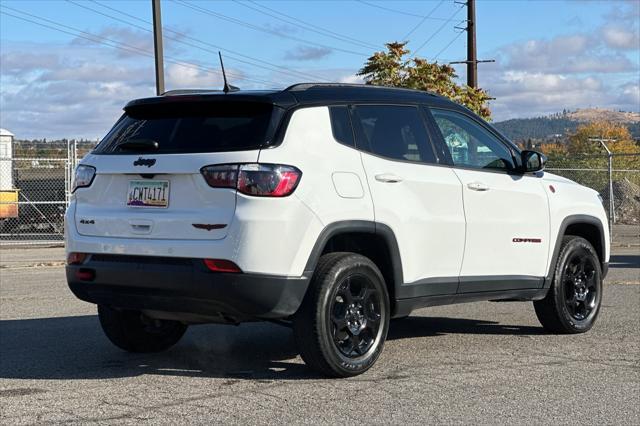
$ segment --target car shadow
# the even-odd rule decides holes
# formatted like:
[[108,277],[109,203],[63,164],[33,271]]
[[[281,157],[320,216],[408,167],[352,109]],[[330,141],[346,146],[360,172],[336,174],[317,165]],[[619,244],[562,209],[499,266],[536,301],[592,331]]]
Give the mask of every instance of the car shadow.
[[[250,323],[239,326],[215,325],[192,326],[177,345],[165,352],[152,354],[131,354],[116,348],[104,337],[96,315],[84,316],[0,321],[0,378],[15,379],[102,379],[137,376],[145,374],[227,378],[229,384],[241,379],[264,380],[284,379],[288,380],[320,378],[299,361],[291,329],[270,323]],[[503,325],[496,322],[452,318],[411,317],[391,322],[388,340],[438,336],[452,333],[473,334],[542,334],[542,328]]]
[[609,264],[610,268],[640,268],[640,255],[611,255]]
[[494,321],[439,317],[410,316],[402,319],[392,320],[387,339],[388,340],[435,336],[450,334],[470,334],[493,335],[541,335],[546,333],[542,327],[523,326],[502,324]]

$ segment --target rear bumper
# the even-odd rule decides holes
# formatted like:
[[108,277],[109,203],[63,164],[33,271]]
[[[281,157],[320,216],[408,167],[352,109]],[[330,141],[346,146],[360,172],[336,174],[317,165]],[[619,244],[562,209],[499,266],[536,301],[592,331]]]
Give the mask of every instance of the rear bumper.
[[[211,273],[199,259],[95,254],[81,265],[70,265],[65,268],[69,287],[78,298],[88,302],[126,309],[191,314],[218,319],[222,322],[240,322],[258,319],[282,319],[294,314],[301,304],[309,283],[309,278],[237,273]],[[93,274],[93,279],[83,280],[76,276],[78,269]]]

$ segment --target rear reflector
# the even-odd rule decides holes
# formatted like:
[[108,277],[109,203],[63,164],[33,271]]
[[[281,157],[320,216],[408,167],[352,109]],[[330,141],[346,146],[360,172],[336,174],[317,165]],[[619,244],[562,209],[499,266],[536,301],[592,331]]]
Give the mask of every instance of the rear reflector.
[[70,265],[77,265],[82,264],[87,257],[87,253],[70,252],[67,259],[67,264]]
[[211,271],[216,272],[239,273],[242,272],[238,266],[234,263],[228,260],[218,259],[204,259],[204,263],[207,268]]
[[77,280],[86,281],[90,281],[94,280],[95,276],[95,271],[91,269],[88,269],[82,268],[78,270],[77,270],[75,275]]

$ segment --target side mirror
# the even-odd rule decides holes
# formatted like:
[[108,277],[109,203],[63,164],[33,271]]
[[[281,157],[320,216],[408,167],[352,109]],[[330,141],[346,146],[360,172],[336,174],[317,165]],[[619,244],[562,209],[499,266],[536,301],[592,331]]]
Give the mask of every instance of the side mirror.
[[540,153],[536,151],[524,150],[521,154],[522,171],[525,173],[541,171],[544,169],[547,159],[545,155]]

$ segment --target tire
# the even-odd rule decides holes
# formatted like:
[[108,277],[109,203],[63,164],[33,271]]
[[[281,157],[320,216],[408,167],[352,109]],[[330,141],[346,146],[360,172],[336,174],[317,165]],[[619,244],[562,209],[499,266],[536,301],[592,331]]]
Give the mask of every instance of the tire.
[[177,321],[161,320],[156,320],[145,317],[140,311],[118,310],[99,304],[98,313],[100,323],[108,339],[116,346],[128,352],[142,353],[159,352],[165,350],[177,343],[186,331],[187,326]]
[[591,329],[596,320],[600,310],[603,290],[601,266],[597,253],[591,244],[585,239],[575,236],[564,236],[557,260],[551,286],[545,298],[534,302],[535,312],[541,324],[546,330],[554,333],[567,334],[583,333]]
[[389,298],[383,277],[376,265],[366,257],[351,253],[331,253],[321,257],[315,271],[308,291],[298,312],[294,315],[293,324],[294,337],[302,358],[309,367],[324,375],[332,377],[349,377],[364,373],[375,363],[382,351],[388,330],[390,317]]

